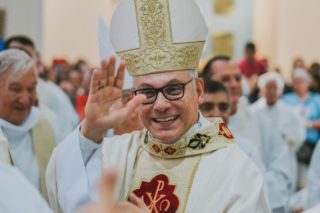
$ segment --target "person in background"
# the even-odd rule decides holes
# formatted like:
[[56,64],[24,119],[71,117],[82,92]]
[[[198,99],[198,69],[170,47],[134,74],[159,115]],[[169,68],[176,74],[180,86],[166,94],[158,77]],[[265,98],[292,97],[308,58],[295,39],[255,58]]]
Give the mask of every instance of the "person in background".
[[[51,110],[55,113],[55,118],[58,122],[57,131],[57,139],[59,142],[79,124],[79,118],[73,107],[71,102],[68,97],[63,91],[62,89],[50,81],[48,81],[38,78],[37,91],[37,96],[39,105],[41,109],[45,106]],[[40,60],[36,58],[36,49],[32,40],[26,36],[20,35],[22,36],[13,36],[8,38],[5,43],[5,49],[16,48],[21,49],[25,51],[32,56],[35,61]],[[38,67],[37,70],[38,73]]]
[[283,138],[288,144],[290,151],[290,158],[292,173],[292,193],[297,190],[298,178],[298,168],[296,156],[296,152],[301,145],[304,141],[306,136],[304,123],[301,117],[294,112],[291,107],[284,103],[281,97],[283,92],[284,84],[284,80],[281,75],[275,72],[267,72],[259,77],[258,82],[258,86],[261,92],[261,98],[252,105],[252,109],[257,112],[261,113],[268,117],[272,121],[274,128],[279,130]]
[[316,62],[314,63],[310,66],[309,73],[311,76],[311,80],[310,91],[320,94],[320,64]]
[[314,148],[320,137],[320,95],[316,94],[309,91],[310,81],[310,77],[306,70],[300,68],[293,71],[293,76],[292,74],[293,82],[293,86],[294,92],[288,93],[283,96],[283,101],[293,108],[304,120],[304,124],[306,129],[306,138],[303,144],[299,149],[297,153],[297,156],[299,164],[299,179],[303,181],[306,179],[305,174],[306,176],[308,166],[309,166],[312,155]]
[[247,81],[250,87],[250,92],[248,95],[248,99],[250,103],[252,103],[258,99],[259,89],[258,91],[257,82],[257,77],[261,75],[267,71],[267,67],[268,65],[267,60],[258,60],[256,57],[256,47],[254,43],[250,42],[248,42],[245,47],[245,57],[237,63],[244,77],[241,81]]
[[[212,118],[221,117],[228,127],[229,118],[231,115],[231,105],[230,96],[227,90],[224,85],[216,81],[205,81],[204,97],[204,101],[199,106],[201,113],[208,119]],[[262,161],[261,154],[255,144],[249,141],[249,140],[238,134],[237,135],[233,134],[235,140],[239,146],[255,163],[261,171],[262,173],[265,172],[265,169]]]
[[256,78],[266,72],[266,68],[263,62],[259,60],[256,59],[256,48],[254,43],[250,42],[248,42],[245,47],[245,58],[238,62],[241,71],[244,76],[249,79],[253,78],[257,79]]
[[267,117],[260,113],[255,112],[250,108],[246,99],[242,97],[241,72],[237,64],[231,62],[229,57],[225,56],[216,56],[208,62],[202,74],[204,79],[208,79],[220,82],[227,88],[230,95],[231,105],[231,114],[228,127],[236,135],[240,135],[249,140],[257,146],[260,153],[261,153],[264,166],[266,170],[265,175],[265,180],[267,185],[267,189],[271,206],[273,212],[283,212],[286,210],[292,184],[288,144],[283,140],[279,131],[273,128],[272,122]]
[[18,168],[35,187],[40,190],[43,196],[47,199],[47,193],[45,183],[45,174],[47,163],[56,144],[56,140],[53,128],[48,121],[40,112],[39,108],[35,107],[34,103],[36,99],[36,94],[37,74],[34,60],[23,51],[16,49],[9,49],[0,53],[0,127],[7,138],[7,146],[1,146],[2,150],[10,159],[8,163],[13,165]]

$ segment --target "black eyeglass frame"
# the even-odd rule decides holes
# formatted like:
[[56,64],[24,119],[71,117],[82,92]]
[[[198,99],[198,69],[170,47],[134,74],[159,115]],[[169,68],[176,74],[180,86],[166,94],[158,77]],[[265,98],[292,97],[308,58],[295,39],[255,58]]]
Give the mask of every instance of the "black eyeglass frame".
[[[194,78],[193,78],[188,81],[184,83],[179,83],[167,85],[163,87],[159,88],[147,88],[132,90],[132,93],[136,96],[137,96],[139,91],[150,90],[154,91],[155,92],[155,96],[154,96],[152,101],[147,101],[143,103],[144,105],[153,104],[157,99],[159,92],[163,93],[162,94],[167,100],[172,101],[178,100],[184,97],[185,91],[185,86],[194,80],[196,79]],[[167,97],[165,90],[166,89],[173,86],[181,86],[182,88],[182,92],[180,96],[178,97],[173,98]]]

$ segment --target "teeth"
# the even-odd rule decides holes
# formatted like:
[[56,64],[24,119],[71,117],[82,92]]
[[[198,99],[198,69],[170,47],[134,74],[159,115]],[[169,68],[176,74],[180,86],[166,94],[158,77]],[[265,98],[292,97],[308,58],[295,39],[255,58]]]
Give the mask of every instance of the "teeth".
[[158,122],[167,122],[175,119],[177,117],[175,116],[171,116],[171,117],[160,119],[154,119]]

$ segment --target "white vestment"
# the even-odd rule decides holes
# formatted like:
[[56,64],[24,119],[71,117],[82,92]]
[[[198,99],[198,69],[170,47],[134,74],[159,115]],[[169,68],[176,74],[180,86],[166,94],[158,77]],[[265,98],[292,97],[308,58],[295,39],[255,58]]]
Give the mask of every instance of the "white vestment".
[[246,100],[241,99],[236,113],[229,118],[229,127],[235,136],[240,135],[247,138],[257,146],[262,155],[262,159],[265,167],[264,179],[265,179],[271,207],[273,210],[280,209],[286,209],[288,200],[289,200],[290,190],[292,186],[291,179],[291,172],[288,146],[281,137],[280,133],[277,129],[273,128],[271,121],[260,113],[253,112],[247,105]]
[[41,196],[38,191],[34,188],[18,170],[11,166],[0,162],[0,212],[5,213],[52,213],[45,200]]
[[18,126],[10,123],[5,120],[0,119],[0,126],[2,129],[9,142],[9,148],[13,163],[26,177],[32,184],[35,188],[39,188],[39,172],[38,163],[35,155],[33,150],[31,130],[36,125],[40,118],[40,109],[33,107],[30,114],[24,123]]
[[37,88],[37,93],[39,100],[40,106],[43,104],[49,108],[56,113],[59,124],[59,128],[62,139],[69,134],[79,123],[79,118],[70,100],[61,88],[49,81],[45,81],[41,79],[38,79]]
[[313,210],[309,212],[318,212],[315,210],[319,209],[320,205],[320,162],[320,148],[319,141],[316,146],[313,153],[310,165],[308,171],[306,187],[297,192],[291,197],[290,204],[290,210],[293,210],[299,208],[307,209],[312,208]]
[[320,203],[320,147],[319,142],[318,142],[314,151],[313,154],[309,168],[308,172],[307,181],[307,202],[306,207],[311,207],[319,203]]
[[47,193],[45,185],[45,171],[48,161],[53,149],[56,144],[56,140],[53,128],[46,118],[37,107],[32,107],[31,111],[25,121],[20,125],[15,125],[3,119],[0,119],[0,128],[2,129],[5,139],[0,142],[0,152],[4,153],[5,157],[2,161],[15,166],[22,172],[35,188],[39,189],[44,197],[47,198]]
[[[115,166],[118,168],[118,177],[114,195],[116,200],[124,200],[132,189],[133,179],[140,174],[134,172],[137,161],[140,155],[154,156],[145,151],[142,147],[143,141],[142,137],[146,134],[145,131],[140,131],[104,139],[102,153],[101,152],[101,145],[94,144],[83,137],[77,128],[73,133],[68,136],[55,150],[50,161],[47,171],[47,185],[51,207],[57,212],[71,213],[89,201],[96,199],[96,187],[101,175],[102,165],[101,159],[103,156],[103,161],[104,167]],[[263,179],[261,173],[250,159],[240,150],[236,144],[231,143],[226,146],[215,151],[200,155],[201,159],[196,170],[188,198],[183,212],[270,212],[267,199],[264,194],[263,187]],[[210,125],[208,121],[202,118],[201,127],[206,128]],[[199,130],[194,125],[192,135],[197,134]],[[163,174],[170,173],[170,169],[166,169]],[[160,161],[171,162],[165,159]],[[181,140],[185,139],[186,135]],[[178,176],[182,174],[175,174]]]
[[268,106],[266,102],[265,98],[261,98],[251,106],[253,110],[263,114],[268,117],[271,121],[274,127],[279,130],[284,140],[288,143],[290,151],[290,160],[292,172],[292,181],[293,185],[292,190],[293,193],[296,189],[298,178],[298,167],[296,155],[296,152],[301,145],[304,141],[306,136],[306,131],[304,125],[304,121],[295,113],[291,107],[286,104],[280,99],[272,106]]

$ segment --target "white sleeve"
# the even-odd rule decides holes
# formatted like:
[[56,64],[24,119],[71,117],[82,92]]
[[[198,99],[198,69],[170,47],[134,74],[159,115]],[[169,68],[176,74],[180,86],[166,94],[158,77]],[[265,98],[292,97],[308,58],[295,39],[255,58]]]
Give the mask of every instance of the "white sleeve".
[[265,163],[266,171],[264,175],[267,186],[271,208],[276,209],[281,208],[286,206],[289,199],[291,186],[292,186],[290,161],[289,154],[289,149],[287,144],[282,138],[279,131],[272,127],[271,121],[267,118],[261,115],[258,120],[260,127],[263,139],[263,145],[264,153],[263,160]]
[[101,177],[102,157],[101,151],[102,145],[99,145],[91,143],[85,143],[87,142],[84,137],[82,138],[78,127],[57,146],[51,158],[47,171],[47,186],[51,204],[54,209],[57,210],[61,209],[64,213],[69,213],[74,212],[81,206],[92,200],[97,186]]
[[20,172],[16,168],[0,163],[0,186],[1,190],[0,199],[0,212],[13,213],[19,212],[30,213],[38,212],[45,213],[52,213],[46,202],[39,193]]
[[307,190],[308,196],[307,203],[307,207],[311,207],[316,204],[320,202],[320,162],[320,147],[319,142],[318,142],[312,156],[311,162],[308,173],[307,180]]

